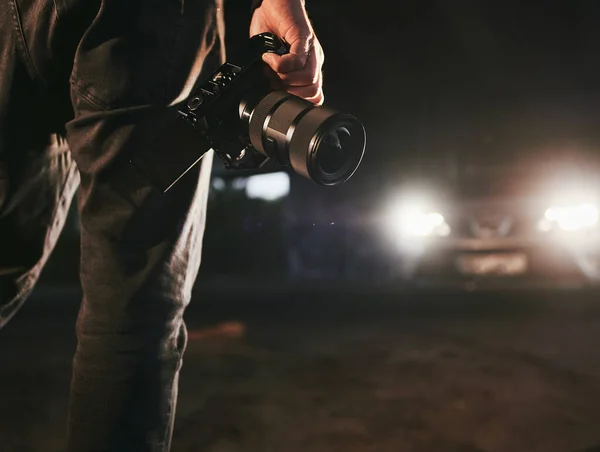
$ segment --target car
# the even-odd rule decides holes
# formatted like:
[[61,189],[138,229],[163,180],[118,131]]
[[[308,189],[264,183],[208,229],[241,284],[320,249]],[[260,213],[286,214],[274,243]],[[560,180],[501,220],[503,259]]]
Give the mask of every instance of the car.
[[498,287],[514,287],[587,286],[600,284],[600,171],[593,161],[554,158],[523,161],[501,164],[480,162],[461,165],[451,171],[435,172],[419,171],[420,176],[404,183],[382,208],[380,227],[387,251],[385,256],[390,268],[390,279],[422,286],[455,286],[467,288]]

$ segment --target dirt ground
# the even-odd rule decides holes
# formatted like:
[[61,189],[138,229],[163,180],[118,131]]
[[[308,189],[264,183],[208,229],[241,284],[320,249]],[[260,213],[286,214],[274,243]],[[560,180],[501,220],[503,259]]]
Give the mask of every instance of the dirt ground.
[[[181,382],[177,421],[173,446],[173,452],[305,452],[438,451],[463,452],[600,452],[600,302],[599,294],[588,292],[516,292],[485,294],[348,294],[333,292],[280,293],[244,295],[241,291],[228,295],[200,294],[188,314],[190,337]],[[38,295],[0,336],[0,452],[57,452],[62,450],[71,357],[74,349],[73,323],[76,312],[76,295]]]

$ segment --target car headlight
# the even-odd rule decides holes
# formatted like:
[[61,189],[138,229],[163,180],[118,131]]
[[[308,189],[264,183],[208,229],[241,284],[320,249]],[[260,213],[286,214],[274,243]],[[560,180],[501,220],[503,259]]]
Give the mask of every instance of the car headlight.
[[390,226],[395,231],[395,235],[403,237],[427,237],[434,236],[443,237],[449,235],[450,228],[442,214],[433,210],[423,209],[416,207],[408,207],[399,209],[390,216]]
[[580,203],[582,204],[562,205],[557,205],[549,207],[544,213],[544,217],[540,223],[539,229],[548,231],[557,227],[564,231],[578,231],[590,228],[597,225],[600,217],[598,207],[590,203]]

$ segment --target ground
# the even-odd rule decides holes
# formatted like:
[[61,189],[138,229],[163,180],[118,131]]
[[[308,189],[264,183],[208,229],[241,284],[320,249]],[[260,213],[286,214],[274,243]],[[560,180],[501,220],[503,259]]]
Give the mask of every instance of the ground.
[[[173,446],[173,452],[313,452],[438,451],[463,452],[600,452],[600,310],[597,293],[590,291],[469,293],[354,292],[316,289],[263,290],[198,293],[188,317],[190,339],[181,380],[179,406]],[[0,335],[0,435],[2,452],[59,452],[63,446],[71,356],[74,350],[73,325],[77,307],[77,291],[41,291]]]

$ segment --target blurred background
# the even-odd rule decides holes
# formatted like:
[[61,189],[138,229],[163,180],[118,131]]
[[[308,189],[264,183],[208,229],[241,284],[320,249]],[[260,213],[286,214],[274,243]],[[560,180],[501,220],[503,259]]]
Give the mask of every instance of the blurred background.
[[[367,147],[361,167],[347,183],[336,188],[320,187],[288,170],[239,175],[214,162],[202,267],[188,319],[190,337],[174,446],[174,451],[589,451],[600,450],[600,357],[597,352],[600,329],[597,286],[600,281],[600,26],[600,3],[591,1],[456,1],[344,2],[307,0],[307,9],[326,53],[324,80],[326,104],[361,118],[367,131]],[[7,438],[2,451],[60,451],[78,302],[78,219],[74,210],[31,302],[0,335],[2,378],[12,383],[1,387],[0,438]],[[226,4],[229,49],[239,48],[247,38],[249,1],[231,0]],[[31,356],[30,364],[21,365],[23,355]]]
[[[327,105],[357,115],[366,126],[368,145],[361,167],[347,184],[325,189],[288,171],[240,176],[215,162],[201,277],[220,275],[259,278],[267,272],[278,280],[311,279],[377,283],[397,281],[431,283],[479,283],[590,282],[597,280],[597,234],[599,182],[599,92],[597,80],[600,56],[599,7],[592,2],[477,2],[409,1],[370,8],[358,2],[341,7],[331,0],[309,4],[310,15],[327,54],[324,70]],[[67,277],[76,282],[77,220],[75,212],[46,275],[49,282]],[[245,44],[249,14],[245,1],[228,4],[228,48],[233,52]]]

